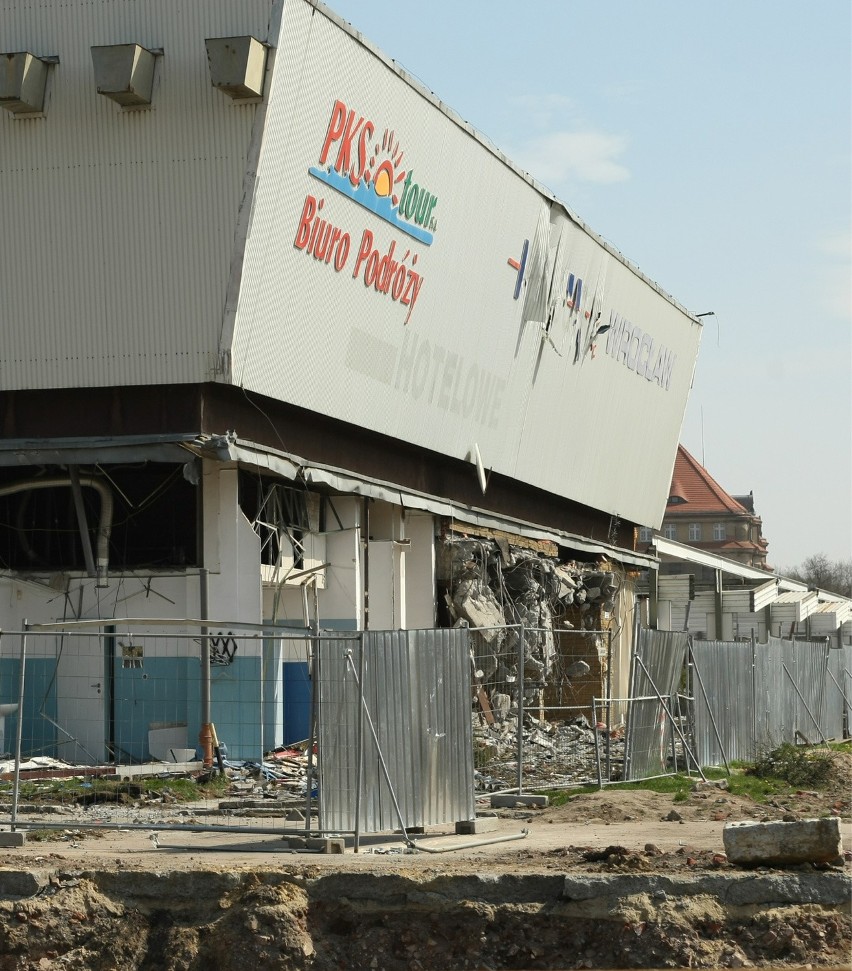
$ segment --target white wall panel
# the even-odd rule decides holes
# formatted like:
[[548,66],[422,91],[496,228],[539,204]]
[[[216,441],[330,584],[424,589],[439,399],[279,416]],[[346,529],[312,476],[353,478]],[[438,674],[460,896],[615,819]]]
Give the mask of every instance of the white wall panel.
[[[22,120],[0,111],[0,201],[4,214],[0,389],[226,381],[463,460],[477,444],[486,467],[628,520],[656,526],[661,518],[698,345],[700,325],[424,90],[324,9],[307,0],[284,1],[279,38],[273,0],[46,0],[40,3],[0,0],[3,50],[60,56],[51,71],[45,118]],[[372,125],[365,168],[377,173],[383,161],[436,198],[430,241],[416,238],[308,172],[317,165],[337,101]],[[265,105],[235,105],[210,85],[204,38],[249,33],[278,45]],[[159,49],[152,110],[125,111],[95,92],[90,46],[129,42]],[[351,247],[337,269],[294,244],[308,196]],[[394,252],[405,286],[419,280],[414,306],[365,284],[365,265],[356,259],[366,233],[380,255]],[[570,275],[583,281],[583,296],[574,310],[564,300]],[[530,244],[519,300],[514,290],[525,239]],[[661,348],[672,367],[653,369]],[[611,327],[594,341],[591,324]],[[360,175],[358,135],[351,159]]]
[[[22,119],[0,110],[0,203],[3,213],[0,389],[41,388],[196,381],[210,379],[216,366],[225,293],[256,105],[236,105],[209,84],[205,37],[251,33],[267,39],[272,0],[186,0],[51,0],[27,4],[0,0],[2,51],[28,50],[40,56],[57,55],[60,63],[50,69],[45,117]],[[96,92],[90,47],[132,42],[165,51],[157,60],[152,110],[127,111]]]
[[[699,340],[700,325],[507,162],[418,85],[334,20],[303,0],[292,0],[285,8],[233,338],[232,381],[242,386],[464,460],[477,443],[486,467],[627,519],[656,526],[662,514]],[[337,102],[354,112],[355,136],[349,161],[356,185],[362,172],[358,140],[370,124],[364,168],[375,174],[383,160],[437,197],[431,243],[418,240],[356,201],[376,197],[363,179],[352,198],[316,177],[327,132],[335,128]],[[357,257],[365,233],[371,233],[376,250],[415,270],[423,282],[413,309],[368,285]],[[298,244],[301,218],[315,203],[317,216],[338,230],[338,268]],[[525,239],[530,250],[521,297],[514,300],[517,273],[508,260],[520,260]],[[571,274],[584,280],[580,307],[573,312],[564,299]],[[609,354],[606,331],[593,341],[591,327],[599,312],[598,326],[611,325]],[[552,289],[538,308],[533,296],[541,280]],[[673,366],[653,373],[660,347]],[[324,167],[335,164],[342,137],[333,144]],[[636,339],[620,344],[625,319]],[[548,342],[542,339],[543,322],[553,310]],[[384,147],[386,132],[402,157]]]

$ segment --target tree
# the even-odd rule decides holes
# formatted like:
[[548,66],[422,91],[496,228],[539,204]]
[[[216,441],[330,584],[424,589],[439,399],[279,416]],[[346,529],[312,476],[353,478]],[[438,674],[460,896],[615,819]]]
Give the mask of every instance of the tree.
[[782,571],[782,575],[798,580],[812,587],[839,594],[844,597],[852,597],[852,559],[831,561],[825,553],[818,553],[806,558],[801,565]]

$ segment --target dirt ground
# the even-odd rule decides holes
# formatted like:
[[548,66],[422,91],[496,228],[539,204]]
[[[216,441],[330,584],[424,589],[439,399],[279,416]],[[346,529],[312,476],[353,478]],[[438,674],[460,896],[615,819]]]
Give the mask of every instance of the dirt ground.
[[[349,836],[344,854],[289,852],[279,837],[257,834],[103,829],[79,813],[50,840],[27,839],[26,845],[2,851],[0,881],[28,873],[39,877],[40,889],[0,895],[0,971],[130,971],[235,971],[239,969],[379,969],[417,971],[469,969],[728,967],[842,967],[852,958],[852,923],[849,905],[792,904],[738,907],[711,896],[643,892],[641,885],[620,899],[568,901],[562,891],[567,874],[661,876],[687,881],[709,874],[754,875],[727,862],[722,835],[726,821],[841,816],[845,853],[838,865],[757,871],[761,874],[817,874],[817,880],[852,874],[852,755],[838,755],[836,777],[821,793],[800,791],[761,806],[716,784],[699,785],[685,801],[647,791],[606,790],[577,795],[560,807],[492,809],[483,801],[480,811],[494,815],[475,836],[457,836],[451,826],[432,828],[407,847],[400,833],[364,836],[356,854]],[[266,824],[246,817],[245,826]]]

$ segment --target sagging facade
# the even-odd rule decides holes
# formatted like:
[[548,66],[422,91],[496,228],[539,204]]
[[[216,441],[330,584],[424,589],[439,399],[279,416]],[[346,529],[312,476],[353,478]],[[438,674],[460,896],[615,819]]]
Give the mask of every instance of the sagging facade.
[[[194,0],[180,16],[166,0],[127,3],[113,18],[83,0],[53,6],[1,3],[8,46],[0,97],[0,186],[12,256],[2,264],[5,347],[0,365],[0,626],[13,631],[28,624],[129,618],[209,621],[214,633],[230,627],[388,629],[469,623],[597,630],[614,620],[629,637],[634,573],[655,561],[634,548],[637,525],[659,525],[698,347],[700,323],[402,70],[315,0]],[[101,631],[101,645],[84,664],[69,642],[40,638],[28,664],[59,667],[57,706],[63,677],[79,678],[71,708],[112,707],[84,748],[96,759],[108,757],[122,708],[104,688],[135,669],[117,664],[117,646]],[[304,649],[268,636],[231,657],[228,691],[238,695],[239,670],[305,665]],[[193,685],[199,645],[190,639],[153,651],[164,681]],[[181,712],[194,738],[196,691],[169,694],[158,723]],[[285,740],[284,690],[276,693],[267,733],[271,745]],[[545,633],[528,661],[546,670],[552,646]],[[560,415],[583,413],[563,443]],[[488,605],[473,610],[473,589]],[[4,699],[13,688],[0,671]],[[76,716],[56,710],[61,726]]]

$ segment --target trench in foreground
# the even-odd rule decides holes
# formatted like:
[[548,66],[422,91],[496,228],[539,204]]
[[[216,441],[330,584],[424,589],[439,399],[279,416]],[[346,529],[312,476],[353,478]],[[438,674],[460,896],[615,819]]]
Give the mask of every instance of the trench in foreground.
[[394,873],[325,873],[308,866],[243,872],[2,871],[0,877],[0,971],[59,968],[84,971],[243,971],[247,968],[267,969],[453,971],[460,969],[522,969],[792,966],[836,967],[848,960],[852,931],[848,905],[850,877],[844,872],[749,874],[701,879],[630,875],[612,877],[558,873],[515,874],[486,872],[452,876]]

